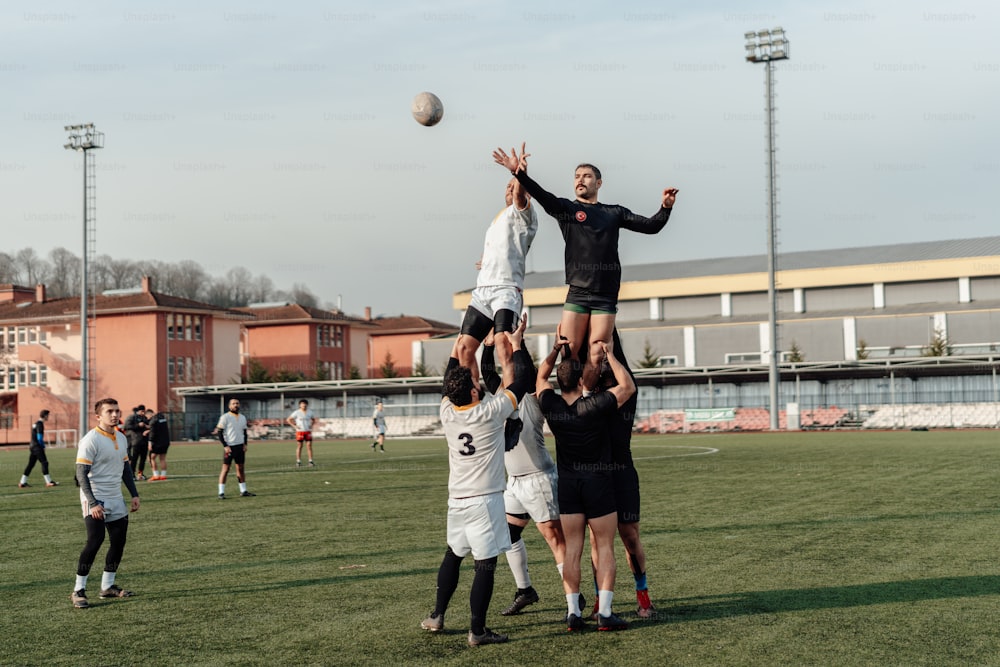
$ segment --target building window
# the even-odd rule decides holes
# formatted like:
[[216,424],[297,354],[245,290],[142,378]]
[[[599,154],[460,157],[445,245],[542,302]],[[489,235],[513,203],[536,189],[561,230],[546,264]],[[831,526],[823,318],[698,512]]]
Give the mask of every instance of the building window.
[[168,357],[167,362],[167,377],[168,383],[174,382],[175,374],[175,365],[173,357]]
[[24,365],[20,365],[18,368],[18,386],[27,386],[27,367]]
[[22,345],[26,344],[27,340],[27,329],[24,327],[18,327],[17,330],[18,340],[18,344]]
[[338,325],[335,329],[335,347],[343,347],[343,328]]
[[46,387],[48,386],[47,377],[47,366],[42,364],[39,368],[39,386]]
[[166,314],[167,340],[174,340],[174,318],[173,314]]
[[13,366],[7,366],[7,386],[10,390],[17,386],[16,381],[16,368]]
[[192,319],[194,319],[194,340],[198,341],[202,340],[202,320],[201,316],[196,316]]
[[192,318],[190,315],[186,315],[184,319],[185,319],[185,330],[184,339],[189,341],[193,339],[192,324]]
[[761,353],[727,353],[725,356],[725,360],[727,364],[757,364],[761,363]]
[[186,358],[185,371],[185,378],[187,383],[192,383],[193,379],[194,360],[190,357]]
[[38,342],[38,329],[34,327],[30,327],[27,331],[28,338],[27,341],[28,344],[33,344]]
[[667,356],[659,356],[655,365],[655,367],[659,368],[668,367],[673,367],[678,365],[678,356],[665,355]]

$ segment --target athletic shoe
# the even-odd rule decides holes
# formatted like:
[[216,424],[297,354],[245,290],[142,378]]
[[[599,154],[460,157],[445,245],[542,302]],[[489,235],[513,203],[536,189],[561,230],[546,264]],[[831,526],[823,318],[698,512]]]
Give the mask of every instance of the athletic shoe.
[[59,485],[59,483],[55,481],[51,481],[46,483],[46,487],[54,487]]
[[310,466],[308,467],[316,467],[316,465],[313,461],[309,461],[308,465]]
[[75,591],[71,594],[71,598],[74,608],[78,608],[81,609],[89,607],[89,602],[87,598],[85,589],[80,589]]
[[301,467],[302,465],[301,461],[296,461],[296,467]]
[[651,617],[655,612],[655,608],[652,604],[649,597],[648,589],[636,590],[637,606],[637,615],[639,618],[646,619]]
[[628,622],[613,613],[608,616],[599,616],[598,627],[598,631],[611,631],[628,629],[629,625]]
[[134,595],[132,591],[123,589],[115,584],[113,584],[110,588],[101,590],[100,594],[100,598],[119,598],[130,597]]
[[18,487],[21,488],[30,488],[31,486],[30,484],[26,483],[18,483]]
[[516,615],[524,608],[539,601],[539,597],[536,590],[532,587],[516,592],[512,604],[501,612],[501,615],[507,616]]
[[142,471],[141,471],[137,473],[136,478],[139,481],[143,481],[147,480],[147,478],[143,473]]
[[491,644],[504,643],[508,641],[508,636],[496,633],[488,628],[484,628],[484,633],[479,635],[475,634],[470,630],[468,637],[468,642],[469,646],[477,646]]
[[419,624],[422,628],[431,632],[441,632],[444,628],[444,614],[437,615],[433,612]]
[[585,630],[587,626],[583,618],[575,614],[568,614],[565,619],[568,632],[577,632]]
[[242,497],[254,497],[257,495],[254,493],[252,493],[248,491],[244,491],[239,495]]
[[[384,447],[382,448],[380,448],[380,452],[383,453],[385,453]],[[503,640],[506,641],[506,640],[507,639]],[[494,643],[496,642],[491,642]],[[498,636],[500,636],[499,634]]]
[[218,495],[218,499],[221,500],[225,500],[226,498],[225,494],[223,493],[219,493]]

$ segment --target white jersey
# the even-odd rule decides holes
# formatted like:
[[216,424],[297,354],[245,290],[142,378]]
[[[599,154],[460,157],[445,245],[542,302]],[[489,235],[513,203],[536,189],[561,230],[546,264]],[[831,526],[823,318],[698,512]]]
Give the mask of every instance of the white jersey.
[[480,271],[477,278],[477,287],[508,286],[523,288],[525,269],[525,259],[537,231],[538,223],[534,208],[530,203],[524,211],[518,210],[514,204],[507,207],[495,217],[486,233]]
[[384,411],[379,409],[375,408],[372,416],[375,426],[383,430],[386,426],[384,414]]
[[[79,442],[76,463],[92,466],[88,476],[94,497],[107,505],[124,503],[122,489],[124,465],[128,458],[128,444],[125,435],[117,431],[111,433],[95,428],[87,433]],[[81,487],[80,497],[86,513],[88,501]]]
[[312,424],[314,420],[314,413],[310,410],[305,410],[297,409],[288,417],[294,420],[295,424],[295,428],[297,432],[310,432],[312,429]]
[[513,476],[519,476],[554,470],[555,464],[545,445],[545,440],[543,430],[543,417],[537,400],[533,394],[526,394],[519,405],[518,416],[522,422],[520,434],[516,443],[505,452],[505,464],[508,475]]
[[449,448],[449,497],[453,499],[466,498],[505,491],[503,454],[505,446],[504,430],[505,422],[517,409],[517,401],[513,393],[506,390],[469,405],[457,407],[447,397],[443,397],[440,408],[440,415]]
[[246,445],[244,433],[248,427],[246,417],[241,414],[235,415],[231,412],[227,412],[221,416],[216,428],[222,430],[225,439],[226,445],[231,446]]

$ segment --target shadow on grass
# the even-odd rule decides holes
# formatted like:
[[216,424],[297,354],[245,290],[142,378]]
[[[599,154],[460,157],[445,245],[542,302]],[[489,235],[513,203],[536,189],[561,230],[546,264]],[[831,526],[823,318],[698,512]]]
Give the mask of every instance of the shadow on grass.
[[654,620],[675,622],[682,621],[695,621],[751,615],[791,612],[944,599],[1000,595],[1000,575],[948,577],[828,587],[743,592],[723,595],[703,596],[672,600],[669,605],[662,605],[657,611]]

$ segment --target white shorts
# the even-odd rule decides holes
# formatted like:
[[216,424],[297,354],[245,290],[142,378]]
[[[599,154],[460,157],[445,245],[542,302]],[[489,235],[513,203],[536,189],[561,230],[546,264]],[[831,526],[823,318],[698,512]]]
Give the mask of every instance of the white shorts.
[[[104,500],[104,521],[107,523],[129,516],[129,507],[122,496],[119,497],[108,500]],[[81,497],[81,505],[84,518],[90,516],[89,503],[85,498]]]
[[528,514],[535,523],[539,523],[559,519],[560,515],[558,500],[558,475],[556,469],[546,472],[542,472],[526,475],[509,477],[504,495],[506,513],[514,515],[523,514]]
[[476,561],[495,557],[511,548],[510,536],[504,509],[503,494],[497,493],[460,499],[449,499],[448,504],[447,533],[447,543],[456,556],[463,557],[471,552]]
[[509,310],[514,312],[518,319],[521,315],[523,299],[521,290],[512,286],[497,286],[495,287],[477,287],[472,291],[470,305],[492,321],[499,310]]

